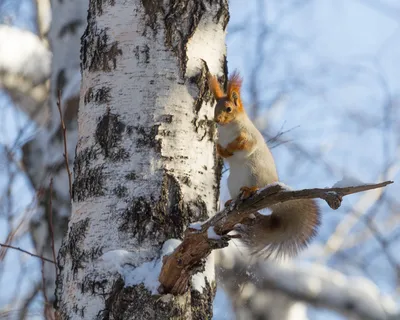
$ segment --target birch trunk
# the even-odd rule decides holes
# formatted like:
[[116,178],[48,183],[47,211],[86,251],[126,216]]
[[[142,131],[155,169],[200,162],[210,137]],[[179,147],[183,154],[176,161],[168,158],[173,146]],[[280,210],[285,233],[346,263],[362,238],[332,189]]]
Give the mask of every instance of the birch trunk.
[[[88,1],[76,0],[72,1],[52,1],[51,13],[52,19],[48,36],[52,51],[52,59],[48,103],[41,106],[42,110],[49,108],[49,115],[39,128],[35,139],[23,146],[23,161],[30,180],[35,190],[42,190],[44,195],[40,200],[37,213],[31,222],[30,229],[32,237],[37,253],[53,260],[51,234],[49,226],[49,188],[50,178],[53,178],[52,208],[54,241],[56,254],[60,248],[62,239],[65,235],[71,208],[71,202],[68,185],[68,177],[65,165],[63,139],[59,113],[57,105],[58,91],[62,92],[61,100],[63,115],[67,129],[67,151],[70,165],[72,165],[77,141],[77,113],[79,101],[80,74],[79,61],[80,39],[86,27]],[[45,275],[47,296],[50,301],[54,301],[55,279],[54,265],[45,264]],[[39,29],[46,33],[45,23],[50,13],[45,12],[42,1],[38,1],[38,24],[44,27]],[[39,120],[43,120],[44,116],[39,113]]]
[[[216,211],[219,194],[220,166],[217,160],[213,141],[215,129],[212,119],[211,95],[206,84],[207,67],[213,73],[226,76],[225,31],[228,19],[227,1],[173,1],[165,3],[139,0],[124,2],[90,0],[88,26],[83,37],[81,50],[82,82],[78,123],[79,131],[74,168],[73,202],[68,234],[60,250],[58,258],[59,273],[56,292],[58,312],[62,319],[211,319],[213,298],[215,293],[214,266],[212,258],[205,264],[205,271],[195,276],[190,291],[179,297],[157,294],[158,278],[162,255],[172,250],[179,242],[167,239],[181,239],[186,226],[192,222],[203,220]],[[197,270],[203,271],[204,266],[198,266]]]

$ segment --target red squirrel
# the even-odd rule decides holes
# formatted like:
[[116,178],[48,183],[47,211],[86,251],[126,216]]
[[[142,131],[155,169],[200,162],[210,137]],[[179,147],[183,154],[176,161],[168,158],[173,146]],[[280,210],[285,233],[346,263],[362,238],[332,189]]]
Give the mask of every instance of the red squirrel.
[[[262,135],[249,118],[244,108],[240,95],[242,80],[238,73],[234,72],[229,79],[226,94],[221,88],[215,76],[209,76],[208,83],[217,103],[215,109],[214,120],[217,124],[218,130],[217,153],[229,163],[230,168],[228,180],[228,187],[231,198],[235,198],[241,195],[246,198],[254,194],[258,189],[279,181],[274,159]],[[251,253],[266,258],[272,255],[279,256],[285,255],[294,256],[311,241],[316,234],[320,221],[319,209],[315,201],[311,199],[294,200],[274,205],[269,208],[272,212],[269,216],[257,213],[253,222],[249,225],[241,225],[237,230],[241,236],[242,240],[249,249]],[[228,205],[232,199],[225,204]]]

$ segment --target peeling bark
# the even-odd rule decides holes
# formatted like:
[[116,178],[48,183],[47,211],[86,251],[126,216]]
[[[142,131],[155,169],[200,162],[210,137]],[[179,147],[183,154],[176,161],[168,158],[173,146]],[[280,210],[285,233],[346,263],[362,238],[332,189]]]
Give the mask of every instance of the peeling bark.
[[[205,219],[217,210],[221,164],[215,155],[214,140],[215,127],[212,121],[211,95],[206,86],[206,74],[209,68],[212,73],[225,75],[225,30],[228,17],[227,1],[173,1],[166,5],[162,2],[136,0],[125,4],[113,1],[91,0],[89,5],[88,26],[82,38],[81,57],[82,81],[79,115],[79,133],[74,166],[73,201],[68,233],[58,255],[57,308],[61,319],[212,319],[212,302],[216,291],[213,257],[199,264],[194,272],[200,272],[189,289],[180,296],[154,294],[146,280],[130,281],[145,264],[150,263],[149,268],[161,260],[160,248],[170,238],[182,239],[187,224]],[[111,258],[113,267],[104,264],[107,255],[114,252],[128,258],[129,262]]]

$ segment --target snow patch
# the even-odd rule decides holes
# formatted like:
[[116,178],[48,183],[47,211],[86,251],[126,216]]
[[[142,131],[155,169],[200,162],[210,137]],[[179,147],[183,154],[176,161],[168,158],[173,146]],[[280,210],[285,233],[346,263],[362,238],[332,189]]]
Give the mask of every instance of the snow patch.
[[257,190],[257,194],[258,194],[265,190],[266,189],[276,186],[280,186],[281,187],[285,190],[289,191],[293,190],[292,188],[285,184],[281,182],[275,182],[270,184],[269,184],[264,187]]
[[197,222],[191,223],[189,226],[190,229],[192,229],[200,231],[202,227],[203,222],[199,221]]
[[168,240],[164,242],[162,249],[162,256],[168,255],[172,253],[182,242],[181,240],[177,239],[168,239]]
[[161,257],[147,262],[145,262],[136,267],[133,265],[135,260],[137,260],[137,253],[130,252],[125,250],[113,250],[105,253],[97,260],[97,266],[112,272],[115,271],[119,273],[124,279],[125,286],[131,286],[143,283],[148,290],[153,294],[158,294],[157,290],[160,285],[158,278],[163,264],[162,260],[163,256],[167,255],[173,252],[177,246],[181,243],[181,240],[175,239],[169,239],[163,245]]
[[158,280],[162,265],[162,259],[159,259],[148,262],[146,262],[135,268],[131,266],[125,266],[121,275],[124,277],[125,286],[131,286],[143,283],[146,288],[153,294],[157,294],[158,292],[157,290],[160,285],[159,280]]
[[358,179],[351,177],[343,177],[342,180],[338,181],[331,187],[334,188],[350,187],[353,186],[364,185],[366,184]]
[[[269,208],[264,208],[260,210],[259,211],[258,213],[264,216],[268,216],[272,214],[272,210]],[[256,217],[253,214],[254,218]]]
[[123,267],[123,265],[130,263],[132,263],[137,257],[135,254],[125,250],[119,249],[121,250],[112,250],[105,253],[98,259],[97,264],[98,268],[100,266],[104,269],[106,269],[110,271],[116,271],[120,273],[122,273]]
[[205,270],[194,275],[193,276],[191,281],[192,283],[192,289],[196,290],[203,293],[203,289],[206,288],[206,281],[210,284],[215,281],[215,271],[214,256],[214,252],[211,252],[205,263]]
[[221,237],[215,233],[214,227],[212,226],[208,228],[207,233],[209,239],[212,239],[217,240],[221,239]]

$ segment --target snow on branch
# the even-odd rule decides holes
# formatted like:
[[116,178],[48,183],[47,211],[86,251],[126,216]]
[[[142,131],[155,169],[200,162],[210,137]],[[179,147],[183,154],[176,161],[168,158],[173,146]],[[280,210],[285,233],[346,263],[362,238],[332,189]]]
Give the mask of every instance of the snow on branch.
[[159,290],[163,293],[182,294],[187,290],[190,278],[195,273],[199,271],[204,263],[204,259],[215,249],[226,247],[229,241],[233,237],[227,234],[234,230],[235,225],[240,224],[247,224],[251,222],[251,215],[262,209],[278,203],[299,199],[304,199],[319,198],[325,200],[331,208],[335,210],[339,208],[341,204],[343,196],[378,188],[384,187],[394,182],[392,181],[386,181],[378,184],[365,184],[360,186],[306,189],[297,191],[289,190],[280,183],[269,185],[260,190],[253,196],[244,200],[238,199],[228,207],[221,211],[204,223],[191,226],[186,232],[185,236],[181,244],[177,247],[173,253],[163,258],[163,265],[159,279],[161,285]]

